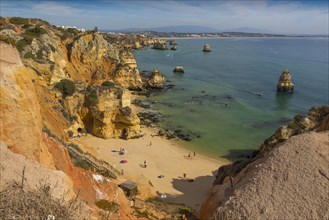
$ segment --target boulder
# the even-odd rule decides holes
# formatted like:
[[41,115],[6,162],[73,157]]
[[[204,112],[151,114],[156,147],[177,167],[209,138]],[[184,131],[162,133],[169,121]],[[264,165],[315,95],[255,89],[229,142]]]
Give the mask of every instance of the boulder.
[[211,49],[209,44],[205,44],[203,48],[203,52],[211,52]]
[[289,92],[294,90],[294,85],[291,80],[291,75],[287,68],[282,72],[282,73],[279,79],[277,86],[277,91],[280,92]]
[[176,66],[174,70],[173,71],[173,72],[178,73],[184,73],[184,69],[183,66]]

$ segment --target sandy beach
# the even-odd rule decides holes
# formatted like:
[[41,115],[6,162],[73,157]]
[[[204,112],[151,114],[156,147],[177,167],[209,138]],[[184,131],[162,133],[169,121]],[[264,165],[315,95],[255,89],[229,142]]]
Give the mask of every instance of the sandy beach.
[[[88,152],[101,159],[106,161],[125,174],[118,179],[118,183],[122,182],[125,180],[131,180],[136,182],[141,193],[141,197],[145,198],[165,194],[167,198],[162,198],[168,202],[182,203],[196,210],[200,209],[200,202],[205,200],[212,184],[214,180],[213,173],[222,165],[230,162],[226,160],[216,160],[197,154],[194,158],[194,154],[179,146],[179,141],[170,141],[161,137],[155,136],[157,130],[150,128],[142,128],[143,137],[138,139],[125,140],[119,139],[110,139],[106,140],[89,135],[74,140],[80,144],[83,151]],[[123,148],[128,152],[123,155],[119,155],[120,148]],[[121,160],[127,160],[127,163],[120,163]],[[186,180],[191,178],[193,182]],[[147,167],[144,167],[145,160]],[[187,175],[184,180],[184,173]],[[164,177],[159,178],[160,174]]]

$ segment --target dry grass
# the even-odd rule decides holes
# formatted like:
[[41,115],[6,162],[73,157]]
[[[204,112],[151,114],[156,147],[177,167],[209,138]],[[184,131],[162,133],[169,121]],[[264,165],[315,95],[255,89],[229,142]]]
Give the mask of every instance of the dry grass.
[[79,218],[79,213],[81,213],[82,203],[77,200],[77,196],[73,199],[65,203],[65,195],[63,195],[61,199],[57,199],[52,196],[52,192],[55,187],[52,187],[45,181],[40,182],[36,190],[30,190],[23,187],[23,180],[22,183],[13,182],[3,189],[0,193],[0,219],[50,219],[48,220],[57,219],[55,220],[62,219],[75,219]]

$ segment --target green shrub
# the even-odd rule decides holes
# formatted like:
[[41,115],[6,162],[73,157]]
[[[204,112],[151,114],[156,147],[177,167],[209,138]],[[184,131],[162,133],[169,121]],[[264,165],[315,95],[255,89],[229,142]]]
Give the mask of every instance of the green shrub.
[[100,200],[95,203],[97,207],[106,211],[114,212],[118,210],[119,205],[118,204],[114,202],[110,202],[106,200],[102,199]]
[[74,93],[76,89],[73,81],[66,79],[64,79],[62,80],[55,85],[55,89],[56,88],[61,92],[64,97],[68,96],[72,96]]
[[116,85],[112,82],[108,81],[104,81],[101,85],[104,86],[109,87],[113,87]]
[[30,52],[25,53],[24,56],[25,59],[35,59],[35,55],[33,54],[31,53],[33,52],[28,51]]
[[42,50],[38,50],[37,54],[35,55],[37,55],[37,59],[41,60],[43,57],[43,55]]
[[16,46],[19,52],[20,51],[21,52],[22,50],[23,52],[23,50],[26,46],[30,44],[30,42],[29,42],[24,38],[16,42]]
[[39,25],[37,25],[34,27],[28,28],[25,32],[24,34],[29,36],[38,37],[44,34],[47,34],[47,31]]
[[12,38],[8,36],[2,35],[0,35],[0,41],[2,41],[13,46],[15,46],[16,42],[15,39]]
[[27,29],[33,26],[34,25],[28,24],[24,24],[22,27],[25,29]]
[[89,164],[84,161],[78,161],[73,164],[77,167],[78,167],[82,168],[86,170],[90,170],[90,168],[91,168]]
[[29,24],[29,19],[25,18],[17,17],[13,17],[9,19],[9,21],[10,23],[18,25]]
[[95,90],[91,92],[87,97],[87,103],[90,105],[96,105],[98,102],[98,97],[96,92]]

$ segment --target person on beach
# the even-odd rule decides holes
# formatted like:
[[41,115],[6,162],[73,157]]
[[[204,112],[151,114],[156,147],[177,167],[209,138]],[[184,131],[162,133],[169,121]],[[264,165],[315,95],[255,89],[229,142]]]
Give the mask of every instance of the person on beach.
[[191,155],[189,152],[188,157],[190,160]]
[[186,173],[183,173],[183,178],[186,179]]
[[149,146],[152,146],[152,142],[151,140]]
[[146,160],[144,160],[144,168],[146,168],[147,167]]
[[195,154],[197,153],[193,152],[194,157],[197,155]]

